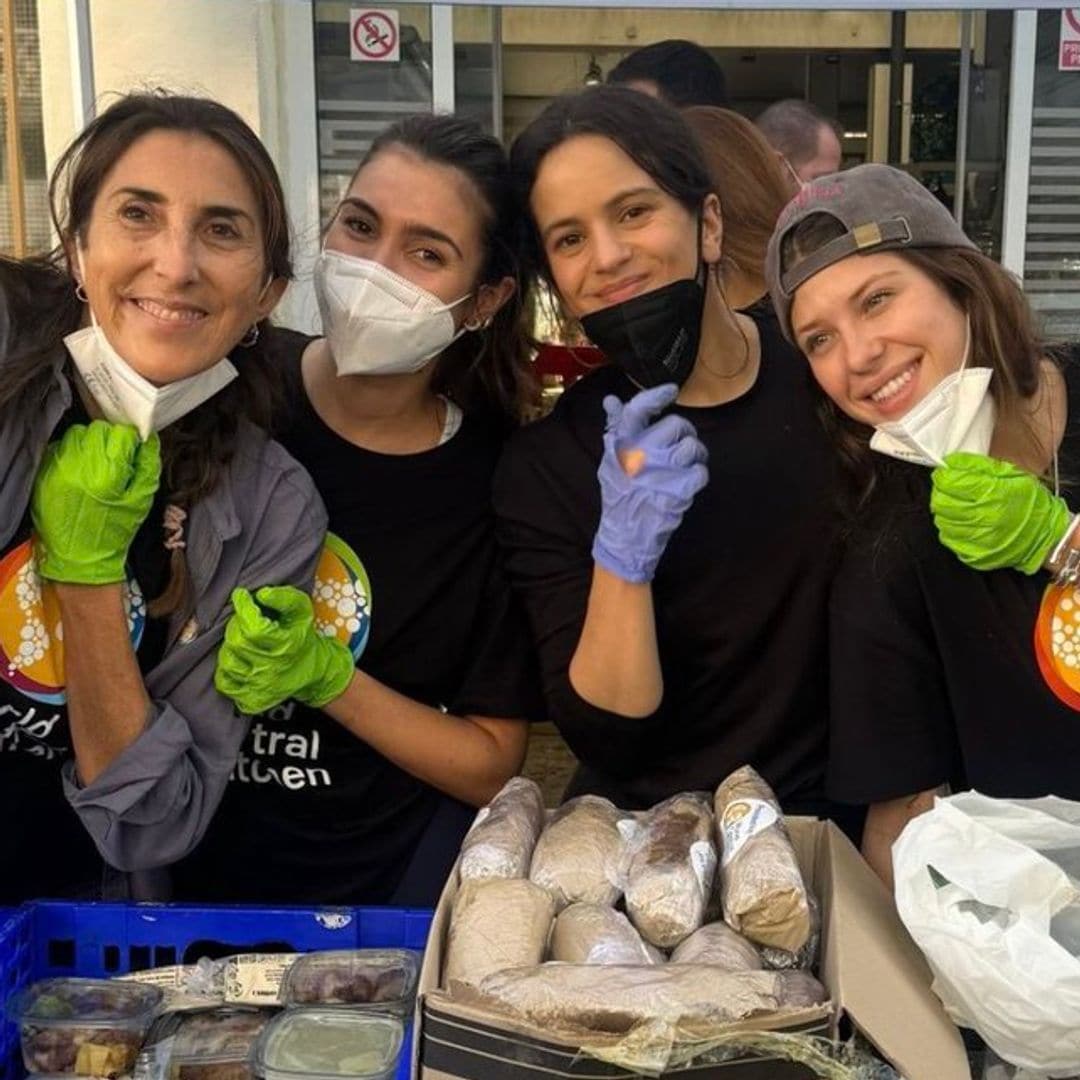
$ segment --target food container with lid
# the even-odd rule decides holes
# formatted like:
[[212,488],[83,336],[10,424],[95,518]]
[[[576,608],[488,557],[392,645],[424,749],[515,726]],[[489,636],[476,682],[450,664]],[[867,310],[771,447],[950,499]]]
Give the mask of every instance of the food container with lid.
[[256,1044],[253,1059],[254,1074],[261,1080],[393,1080],[404,1041],[404,1025],[398,1017],[376,1011],[339,1008],[298,1007],[281,1013],[265,1027]]
[[252,1075],[250,1065],[251,1051],[258,1036],[275,1013],[270,1010],[239,1006],[223,1006],[208,1009],[169,1013],[156,1020],[147,1037],[145,1047],[139,1057],[136,1073],[138,1080],[246,1080]]
[[281,992],[281,1001],[287,1006],[307,1005],[369,1007],[404,1018],[410,1015],[413,1008],[419,971],[418,953],[402,949],[357,949],[315,952],[301,956],[286,972]]
[[23,1062],[28,1072],[43,1075],[73,1075],[113,1080],[131,1071],[147,1031],[162,1000],[162,990],[153,986],[99,979],[77,978],[50,978],[35,983],[12,997],[7,1004],[7,1015],[20,1029]]

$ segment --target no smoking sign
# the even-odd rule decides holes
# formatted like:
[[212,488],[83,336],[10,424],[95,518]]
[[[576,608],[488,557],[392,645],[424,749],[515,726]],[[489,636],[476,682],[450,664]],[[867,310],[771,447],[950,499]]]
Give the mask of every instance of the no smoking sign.
[[1063,9],[1061,13],[1061,22],[1059,52],[1059,70],[1080,70],[1080,8]]
[[350,9],[350,58],[355,61],[376,62],[396,62],[400,60],[400,40],[398,11],[394,9],[367,9]]

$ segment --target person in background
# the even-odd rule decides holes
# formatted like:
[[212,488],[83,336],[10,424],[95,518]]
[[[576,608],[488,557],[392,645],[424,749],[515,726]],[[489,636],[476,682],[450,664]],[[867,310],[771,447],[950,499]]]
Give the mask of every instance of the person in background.
[[839,171],[842,164],[841,130],[838,124],[810,102],[798,99],[785,99],[768,106],[756,119],[756,125],[789,169],[797,183],[807,183],[821,176]]
[[671,39],[645,46],[629,54],[610,71],[606,82],[611,85],[625,85],[661,99],[678,108],[696,105],[706,105],[724,108],[728,106],[726,83],[723,71],[714,58],[701,46],[687,40]]
[[505,438],[531,401],[519,265],[519,227],[505,151],[473,121],[421,114],[403,119],[379,135],[362,161],[326,231],[314,278],[325,337],[288,333],[279,354],[291,399],[274,428],[289,451],[310,470],[329,510],[330,531],[312,599],[267,577],[254,595],[239,593],[218,663],[217,686],[255,719],[221,809],[202,847],[176,874],[177,895],[193,900],[434,905],[477,807],[489,801],[522,764],[533,707],[533,659],[524,622],[497,560],[491,498],[492,474]]
[[1080,369],[1075,356],[1056,356],[1042,340],[1030,305],[1011,274],[977,250],[937,198],[908,174],[885,165],[864,165],[810,184],[784,211],[770,245],[766,276],[783,331],[801,348],[822,391],[838,457],[845,465],[850,529],[832,597],[830,793],[839,800],[870,804],[862,848],[872,867],[891,884],[891,845],[909,820],[932,805],[936,793],[973,787],[990,796],[1080,798],[1080,689],[1075,584],[1080,555],[1075,516],[1055,488],[1068,484],[1074,507],[1080,467]]
[[759,769],[791,812],[827,813],[823,798],[827,719],[827,592],[833,557],[831,449],[814,412],[810,383],[771,315],[732,311],[715,271],[724,254],[720,204],[695,139],[678,111],[651,96],[607,85],[555,100],[513,143],[511,160],[522,203],[532,222],[532,264],[611,362],[567,389],[549,416],[520,430],[509,443],[495,481],[495,505],[511,578],[526,602],[550,714],[582,764],[567,794],[597,793],[629,808],[644,808],[679,791],[712,789],[731,771],[747,762]]
[[749,120],[730,110],[702,106],[685,109],[683,113],[701,148],[710,175],[713,191],[719,196],[723,226],[723,250],[719,265],[720,281],[728,304],[735,310],[746,310],[761,302],[768,303],[764,271],[765,252],[780,212],[797,190],[796,185],[760,132]]
[[[0,838],[0,904],[44,896],[123,895],[129,886],[145,898],[146,871],[170,864],[196,846],[220,801],[249,723],[213,688],[214,667],[234,588],[273,579],[309,589],[327,523],[309,476],[253,422],[269,422],[275,387],[266,354],[275,332],[266,320],[292,275],[285,204],[275,167],[255,135],[235,113],[213,101],[158,92],[122,96],[88,125],[61,157],[49,186],[59,246],[50,255],[0,263],[0,811],[6,825]],[[126,880],[110,874],[103,862],[138,875]]]

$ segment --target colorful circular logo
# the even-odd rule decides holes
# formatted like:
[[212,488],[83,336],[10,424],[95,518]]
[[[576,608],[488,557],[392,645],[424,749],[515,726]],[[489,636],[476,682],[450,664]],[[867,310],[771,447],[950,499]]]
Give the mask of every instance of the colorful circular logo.
[[316,571],[313,599],[316,622],[322,634],[336,637],[349,647],[355,659],[360,658],[369,637],[372,609],[371,585],[368,576],[359,558],[346,543],[333,533],[328,533]]
[[1038,665],[1047,685],[1061,701],[1073,709],[1080,710],[1080,588],[1051,584],[1046,588],[1036,622],[1035,633],[1035,649]]
[[[64,671],[63,631],[58,601],[51,583],[40,578],[37,572],[32,540],[27,540],[10,551],[0,562],[0,677],[27,698],[49,705],[62,705],[66,701]],[[133,648],[138,649],[145,628],[146,603],[139,585],[132,577],[124,588],[124,602]]]

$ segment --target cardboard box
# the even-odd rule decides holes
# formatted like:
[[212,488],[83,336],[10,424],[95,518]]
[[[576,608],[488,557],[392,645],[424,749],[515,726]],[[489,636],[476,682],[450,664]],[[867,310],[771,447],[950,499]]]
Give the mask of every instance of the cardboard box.
[[[897,917],[891,897],[848,840],[832,823],[792,817],[788,824],[804,876],[822,904],[822,944],[818,975],[831,994],[832,1005],[791,1014],[782,1027],[766,1018],[742,1023],[741,1028],[805,1031],[830,1036],[843,1012],[906,1080],[969,1080],[970,1074],[960,1034],[930,990],[931,975],[924,960]],[[438,990],[451,908],[457,889],[456,866],[436,908],[419,982],[413,1080],[558,1080],[561,1076],[589,1080],[617,1080],[634,1074],[580,1054],[577,1046],[551,1038],[545,1032],[488,1011],[450,1001]],[[682,1066],[666,1074],[689,1080],[810,1080],[815,1075],[804,1065],[749,1055],[734,1062]]]

